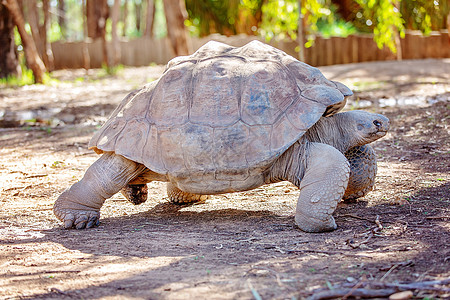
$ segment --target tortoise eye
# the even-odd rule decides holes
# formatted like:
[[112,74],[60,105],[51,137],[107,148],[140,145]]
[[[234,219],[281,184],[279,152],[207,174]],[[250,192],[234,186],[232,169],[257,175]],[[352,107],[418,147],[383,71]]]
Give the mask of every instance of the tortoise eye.
[[376,127],[380,127],[382,125],[380,121],[376,120],[374,120],[373,123]]

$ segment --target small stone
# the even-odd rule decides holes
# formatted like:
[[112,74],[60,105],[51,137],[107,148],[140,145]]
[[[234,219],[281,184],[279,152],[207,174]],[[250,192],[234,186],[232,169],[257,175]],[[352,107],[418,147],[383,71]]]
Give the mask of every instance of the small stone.
[[413,292],[411,291],[405,291],[401,292],[395,293],[389,296],[389,300],[402,300],[411,299],[413,296]]
[[352,277],[347,277],[346,280],[351,283],[352,281],[353,283],[356,279]]

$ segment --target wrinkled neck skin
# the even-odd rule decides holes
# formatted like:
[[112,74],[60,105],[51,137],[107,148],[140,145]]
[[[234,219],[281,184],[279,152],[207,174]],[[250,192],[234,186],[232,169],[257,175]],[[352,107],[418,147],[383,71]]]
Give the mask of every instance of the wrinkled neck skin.
[[327,144],[337,149],[342,153],[344,153],[352,147],[364,144],[363,139],[354,131],[356,130],[353,126],[349,126],[348,121],[345,114],[338,114],[328,117],[323,117],[305,133],[305,138],[309,141]]

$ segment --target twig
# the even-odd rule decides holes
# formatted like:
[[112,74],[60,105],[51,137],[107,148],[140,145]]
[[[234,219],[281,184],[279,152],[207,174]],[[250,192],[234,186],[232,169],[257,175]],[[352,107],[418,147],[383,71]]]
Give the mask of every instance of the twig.
[[34,178],[45,177],[49,175],[47,174],[37,174],[33,175],[25,176],[25,178]]
[[58,293],[59,294],[66,295],[68,294],[64,292],[57,288],[53,287],[51,289],[50,287],[50,292]]
[[28,276],[44,274],[59,273],[77,273],[82,272],[79,270],[48,270],[50,271],[45,271],[34,273],[30,272],[26,273],[9,273],[6,275],[13,276]]
[[335,254],[339,254],[346,255],[344,252],[336,251],[327,251],[315,249],[293,249],[291,250],[285,250],[285,252],[290,253],[318,253],[331,255]]
[[396,288],[400,290],[429,290],[442,292],[446,293],[450,292],[450,288],[437,288],[433,286],[440,285],[446,285],[450,284],[450,277],[442,280],[425,281],[412,283],[397,283],[399,284],[392,283],[374,282],[370,284],[374,287],[381,287]]
[[371,220],[366,218],[351,214],[346,214],[342,215],[339,215],[339,217],[348,217],[357,219],[362,220],[364,220],[370,222],[374,222]]
[[363,280],[359,282],[346,294],[342,297],[344,300],[348,298],[348,297],[352,295],[352,293],[362,285],[365,280],[365,277]]
[[347,244],[352,248],[354,249],[358,248],[362,245],[367,243],[373,236],[374,235],[373,232],[370,232],[369,236],[363,241],[359,242],[360,243],[353,244],[348,242]]
[[406,261],[394,264],[389,267],[383,268],[378,269],[381,271],[385,271],[390,270],[388,269],[392,268],[392,266],[396,265],[397,267],[400,266],[410,266],[414,265],[414,262],[411,260],[406,260]]
[[431,217],[428,217],[424,218],[429,220],[432,219],[446,219],[450,218],[450,216],[429,216]]
[[412,265],[414,264],[412,260],[408,260],[404,262],[397,263],[391,266],[388,270],[382,277],[380,280],[381,281],[382,281],[395,269],[401,266],[407,266]]
[[44,208],[38,209],[31,209],[31,211],[46,211],[51,210],[54,208],[52,207],[48,208]]
[[382,230],[383,228],[383,227],[379,219],[380,218],[379,215],[377,215],[375,221],[374,221],[377,226],[378,226],[378,231],[377,229],[373,230],[377,232]]
[[247,282],[249,288],[250,288],[251,291],[253,296],[256,300],[262,300],[262,298],[259,294],[255,288],[253,288],[252,283],[251,285],[250,281]]
[[387,297],[395,293],[395,289],[368,289],[360,288],[356,289],[348,288],[338,288],[340,289],[335,289],[327,291],[318,292],[309,297],[308,300],[332,299],[345,296],[347,297],[351,296],[356,297],[372,298],[381,297]]
[[370,257],[362,254],[354,254],[349,252],[337,251],[327,251],[315,249],[292,249],[290,250],[285,250],[285,252],[290,253],[314,253],[330,255],[342,255],[358,257]]
[[353,245],[354,244],[348,243],[348,245],[354,249],[359,248],[362,244],[366,244],[374,235],[383,229],[383,227],[379,219],[380,218],[379,215],[377,215],[375,221],[371,221],[374,222],[377,226],[377,227],[372,229],[367,238],[363,241]]
[[15,190],[19,190],[19,192],[24,190],[30,187],[32,187],[32,184],[31,184],[24,186],[20,186],[8,188],[3,190],[4,192],[7,191]]
[[[435,287],[438,286],[442,286],[450,284],[450,277],[442,280],[427,281],[410,283],[396,283],[374,282],[366,282],[362,281],[355,285],[350,285],[346,283],[332,287],[334,289],[328,290],[318,289],[312,292],[313,294],[308,298],[309,300],[330,299],[341,297],[350,297],[348,296],[369,298],[382,297],[386,297],[400,291],[414,290],[425,291],[433,291],[441,293],[450,293],[450,288],[442,287]],[[354,288],[358,286],[363,286],[363,288]]]
[[380,281],[383,281],[393,270],[399,266],[400,265],[396,264],[394,265],[381,277]]

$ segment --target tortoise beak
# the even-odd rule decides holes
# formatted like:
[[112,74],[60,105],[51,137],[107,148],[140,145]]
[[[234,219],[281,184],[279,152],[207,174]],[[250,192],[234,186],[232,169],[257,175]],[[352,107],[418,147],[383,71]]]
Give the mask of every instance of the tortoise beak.
[[375,119],[374,118],[373,123],[375,126],[377,131],[376,134],[377,135],[381,137],[385,135],[389,129],[390,125],[389,119],[386,117],[382,115],[377,115]]

